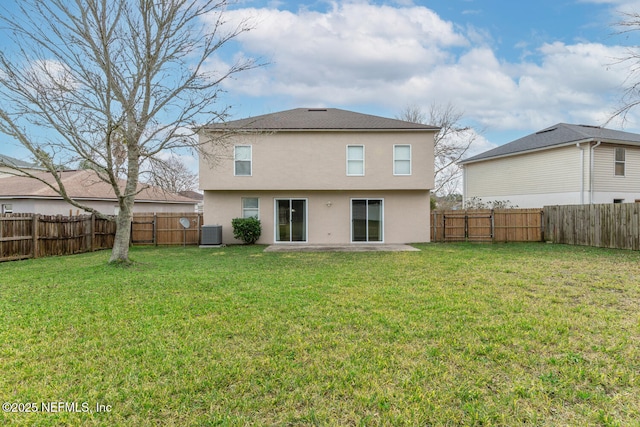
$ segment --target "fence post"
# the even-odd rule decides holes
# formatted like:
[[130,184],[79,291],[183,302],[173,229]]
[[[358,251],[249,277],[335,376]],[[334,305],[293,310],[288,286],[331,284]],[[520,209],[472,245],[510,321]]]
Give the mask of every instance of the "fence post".
[[496,242],[495,241],[495,214],[494,209],[491,209],[490,214],[490,235],[492,243]]
[[468,217],[468,212],[466,211],[465,210],[465,215],[464,220],[465,218],[464,229],[464,233],[465,241],[468,241],[469,237]]
[[436,243],[438,241],[437,230],[437,213],[436,211],[432,211],[431,213],[432,219],[433,239]]
[[157,234],[157,214],[158,213],[154,212],[153,217],[153,226],[152,224],[153,230],[153,237],[154,245],[156,246],[158,245]]
[[200,245],[201,241],[200,231],[201,229],[201,225],[200,227],[201,221],[201,215],[199,212],[197,215],[197,244]]
[[443,242],[446,242],[446,216],[443,212]]
[[92,252],[95,251],[95,214],[93,213],[91,214],[90,233],[90,246],[89,250]]
[[34,214],[32,218],[32,247],[33,257],[34,259],[38,257],[38,232],[39,214]]

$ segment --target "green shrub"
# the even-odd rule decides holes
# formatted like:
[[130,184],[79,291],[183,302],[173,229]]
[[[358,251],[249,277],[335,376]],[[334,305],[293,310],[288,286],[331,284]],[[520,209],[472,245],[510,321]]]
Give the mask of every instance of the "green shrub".
[[254,217],[247,218],[236,218],[232,219],[232,225],[233,229],[234,237],[241,240],[246,244],[254,244],[259,238],[261,234],[261,225],[260,220]]

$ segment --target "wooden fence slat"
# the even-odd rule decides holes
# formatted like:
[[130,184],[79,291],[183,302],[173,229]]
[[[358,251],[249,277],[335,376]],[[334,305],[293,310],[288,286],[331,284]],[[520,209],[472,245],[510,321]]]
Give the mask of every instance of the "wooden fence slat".
[[[97,218],[93,215],[76,216],[70,217],[33,214],[0,214],[0,262],[4,261],[36,257],[73,254],[111,248],[115,238],[116,225],[114,221]],[[134,214],[132,229],[132,243],[147,239],[151,244],[172,245],[195,245],[199,244],[202,213],[180,213]],[[178,221],[183,217],[188,218],[193,226],[185,231]]]
[[444,211],[433,211],[431,217],[431,241],[438,242],[468,241],[473,242],[515,242],[542,241],[544,233],[543,213],[541,209],[507,209],[503,210],[466,210]]
[[545,206],[544,211],[546,222],[546,238],[551,241],[557,243],[623,249],[640,250],[640,203],[627,203],[621,204],[570,205],[562,206]]

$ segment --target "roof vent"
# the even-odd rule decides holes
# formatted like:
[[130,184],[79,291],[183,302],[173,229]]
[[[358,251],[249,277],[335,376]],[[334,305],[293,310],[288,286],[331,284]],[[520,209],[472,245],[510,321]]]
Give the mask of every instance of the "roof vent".
[[580,127],[591,128],[597,129],[601,129],[601,127],[600,126],[590,125],[586,125],[583,124],[579,125]]
[[543,130],[536,132],[536,134],[541,134],[551,132],[558,129],[556,128],[558,127],[555,127],[551,128]]
[[325,108],[311,108],[307,110],[310,112],[325,112],[328,110]]

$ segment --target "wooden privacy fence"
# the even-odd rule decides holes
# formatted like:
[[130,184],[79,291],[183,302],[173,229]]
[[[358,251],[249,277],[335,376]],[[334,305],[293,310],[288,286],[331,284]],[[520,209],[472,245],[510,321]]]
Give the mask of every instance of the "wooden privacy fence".
[[467,210],[431,211],[431,242],[454,242],[458,241],[481,242],[535,242],[544,240],[544,232],[543,209],[507,209],[503,210]]
[[[202,222],[202,215],[197,213],[142,213],[134,214],[132,225],[132,232],[131,243],[135,245],[147,244],[148,245],[173,245],[177,244],[196,245],[200,243],[200,229]],[[180,218],[187,218],[190,223],[190,227],[186,229],[180,224]]]
[[88,215],[67,217],[32,214],[5,214],[0,217],[0,261],[80,253],[112,247],[115,234],[115,222],[97,218]]
[[640,203],[627,203],[621,204],[568,205],[558,206],[545,206],[546,230],[546,239],[556,243],[624,249],[640,250]]
[[[116,227],[115,222],[90,215],[68,217],[62,216],[50,216],[35,214],[0,214],[0,261],[73,254],[111,248],[114,242]],[[162,245],[185,244],[194,245],[199,243],[200,237],[199,229],[202,222],[202,215],[197,213],[160,213],[156,214],[134,214],[131,239],[131,244],[151,244]],[[185,230],[180,223],[180,218],[187,218],[190,222],[190,227]]]

